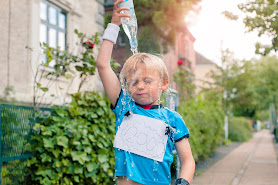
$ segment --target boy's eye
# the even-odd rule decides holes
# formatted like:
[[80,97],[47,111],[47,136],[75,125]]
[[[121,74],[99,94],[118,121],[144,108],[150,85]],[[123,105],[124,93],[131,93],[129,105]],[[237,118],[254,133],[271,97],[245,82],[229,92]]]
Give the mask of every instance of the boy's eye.
[[151,80],[145,80],[144,82],[147,84],[151,83]]
[[133,82],[132,81],[131,85],[134,86],[138,84],[138,81],[137,80]]

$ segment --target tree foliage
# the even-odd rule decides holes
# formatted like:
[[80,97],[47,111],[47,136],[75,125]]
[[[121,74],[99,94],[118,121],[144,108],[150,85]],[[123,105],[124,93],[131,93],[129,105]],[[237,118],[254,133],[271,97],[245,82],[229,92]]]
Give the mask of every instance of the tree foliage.
[[268,45],[263,45],[259,43],[256,44],[256,53],[260,53],[261,54],[266,55],[272,50],[277,51],[278,49],[278,14],[278,4],[277,0],[252,0],[245,4],[240,4],[239,6],[240,10],[247,14],[244,20],[245,25],[248,29],[248,31],[258,30],[258,36],[260,36],[264,34],[267,34],[272,40],[272,45],[266,46]]
[[256,116],[262,115],[261,112],[268,110],[270,105],[273,104],[277,107],[278,103],[277,99],[278,93],[278,81],[275,79],[278,79],[278,59],[274,56],[262,57],[256,60],[255,59],[249,60],[242,60],[242,61],[234,59],[233,55],[228,51],[230,50],[222,51],[222,65],[218,67],[218,71],[211,74],[211,75],[215,82],[216,87],[222,92],[223,96],[223,106],[226,113],[236,116],[241,116],[253,118],[259,118]]
[[222,65],[218,67],[218,71],[211,73],[211,75],[215,82],[216,87],[222,92],[223,100],[223,107],[226,114],[232,114],[236,116],[242,116],[253,117],[255,113],[256,106],[255,95],[256,95],[254,90],[253,83],[256,77],[254,71],[254,67],[251,61],[241,61],[234,59],[233,54],[228,50],[222,50]]
[[[197,10],[197,4],[202,0],[154,0],[150,1],[146,0],[136,0],[134,2],[139,29],[144,27],[145,29],[142,35],[139,34],[139,40],[148,40],[150,36],[154,42],[154,47],[157,47],[157,44],[160,44],[160,46],[165,46],[169,44],[174,43],[175,35],[180,29],[184,28],[185,24],[184,19],[188,12],[192,10]],[[138,44],[143,50],[147,50],[144,47],[145,41]],[[151,43],[145,43],[149,46]],[[145,38],[147,34],[149,37]]]
[[278,98],[277,100],[278,94],[278,58],[274,56],[271,57],[264,57],[258,60],[256,60],[256,70],[257,80],[255,84],[254,85],[256,89],[257,95],[257,99],[259,106],[260,104],[260,109],[268,109],[270,104],[274,104],[277,109],[278,102]]
[[[270,45],[265,45],[261,43],[256,43],[256,53],[259,54],[266,55],[270,53],[271,51],[275,51],[275,53],[278,49],[278,15],[278,4],[277,0],[248,0],[248,2],[238,5],[239,9],[243,12],[245,13],[244,23],[249,32],[256,30],[258,31],[258,36],[266,35],[269,36],[272,42]],[[238,17],[229,12],[224,12],[225,16],[231,19],[237,19]]]

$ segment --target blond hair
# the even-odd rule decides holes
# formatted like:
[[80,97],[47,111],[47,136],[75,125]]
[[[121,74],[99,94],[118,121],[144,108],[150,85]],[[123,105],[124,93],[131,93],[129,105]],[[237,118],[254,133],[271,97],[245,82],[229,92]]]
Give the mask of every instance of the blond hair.
[[160,75],[160,77],[163,83],[166,82],[168,82],[169,79],[167,69],[165,64],[162,59],[163,58],[158,57],[158,56],[146,53],[136,53],[127,59],[120,73],[120,81],[122,85],[126,85],[127,83],[128,76],[134,74],[137,69],[139,64],[143,64],[148,68],[156,70]]

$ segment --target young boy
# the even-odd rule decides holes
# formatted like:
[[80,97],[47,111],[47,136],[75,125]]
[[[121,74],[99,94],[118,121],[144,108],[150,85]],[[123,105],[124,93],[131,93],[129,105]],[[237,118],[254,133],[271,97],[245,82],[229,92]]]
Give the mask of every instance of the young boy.
[[[159,57],[145,53],[139,53],[132,56],[126,61],[121,72],[119,81],[116,75],[110,67],[110,62],[113,46],[116,42],[122,17],[129,17],[129,15],[119,13],[124,10],[129,10],[129,8],[123,7],[119,8],[118,5],[124,0],[115,0],[113,13],[111,22],[105,31],[103,37],[103,42],[101,46],[97,60],[97,66],[106,94],[111,102],[112,108],[116,116],[116,135],[114,143],[115,151],[115,174],[118,178],[117,185],[137,185],[141,184],[152,185],[169,185],[171,180],[170,167],[173,161],[173,151],[175,147],[181,160],[181,171],[179,177],[176,181],[175,185],[189,185],[194,175],[195,167],[195,163],[188,140],[189,132],[182,118],[179,114],[159,105],[160,96],[168,87],[168,75],[166,67],[164,63]],[[161,128],[164,133],[161,135]]]

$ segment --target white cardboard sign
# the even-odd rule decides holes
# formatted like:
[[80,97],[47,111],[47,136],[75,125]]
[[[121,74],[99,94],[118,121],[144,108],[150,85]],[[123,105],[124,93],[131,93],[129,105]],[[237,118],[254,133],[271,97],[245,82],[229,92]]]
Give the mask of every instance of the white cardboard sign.
[[168,136],[169,135],[165,135],[166,128],[167,124],[160,120],[140,115],[136,114],[132,114],[127,117],[124,117],[122,122],[116,134],[113,146],[120,149],[139,155],[158,161],[162,162],[165,153]]

